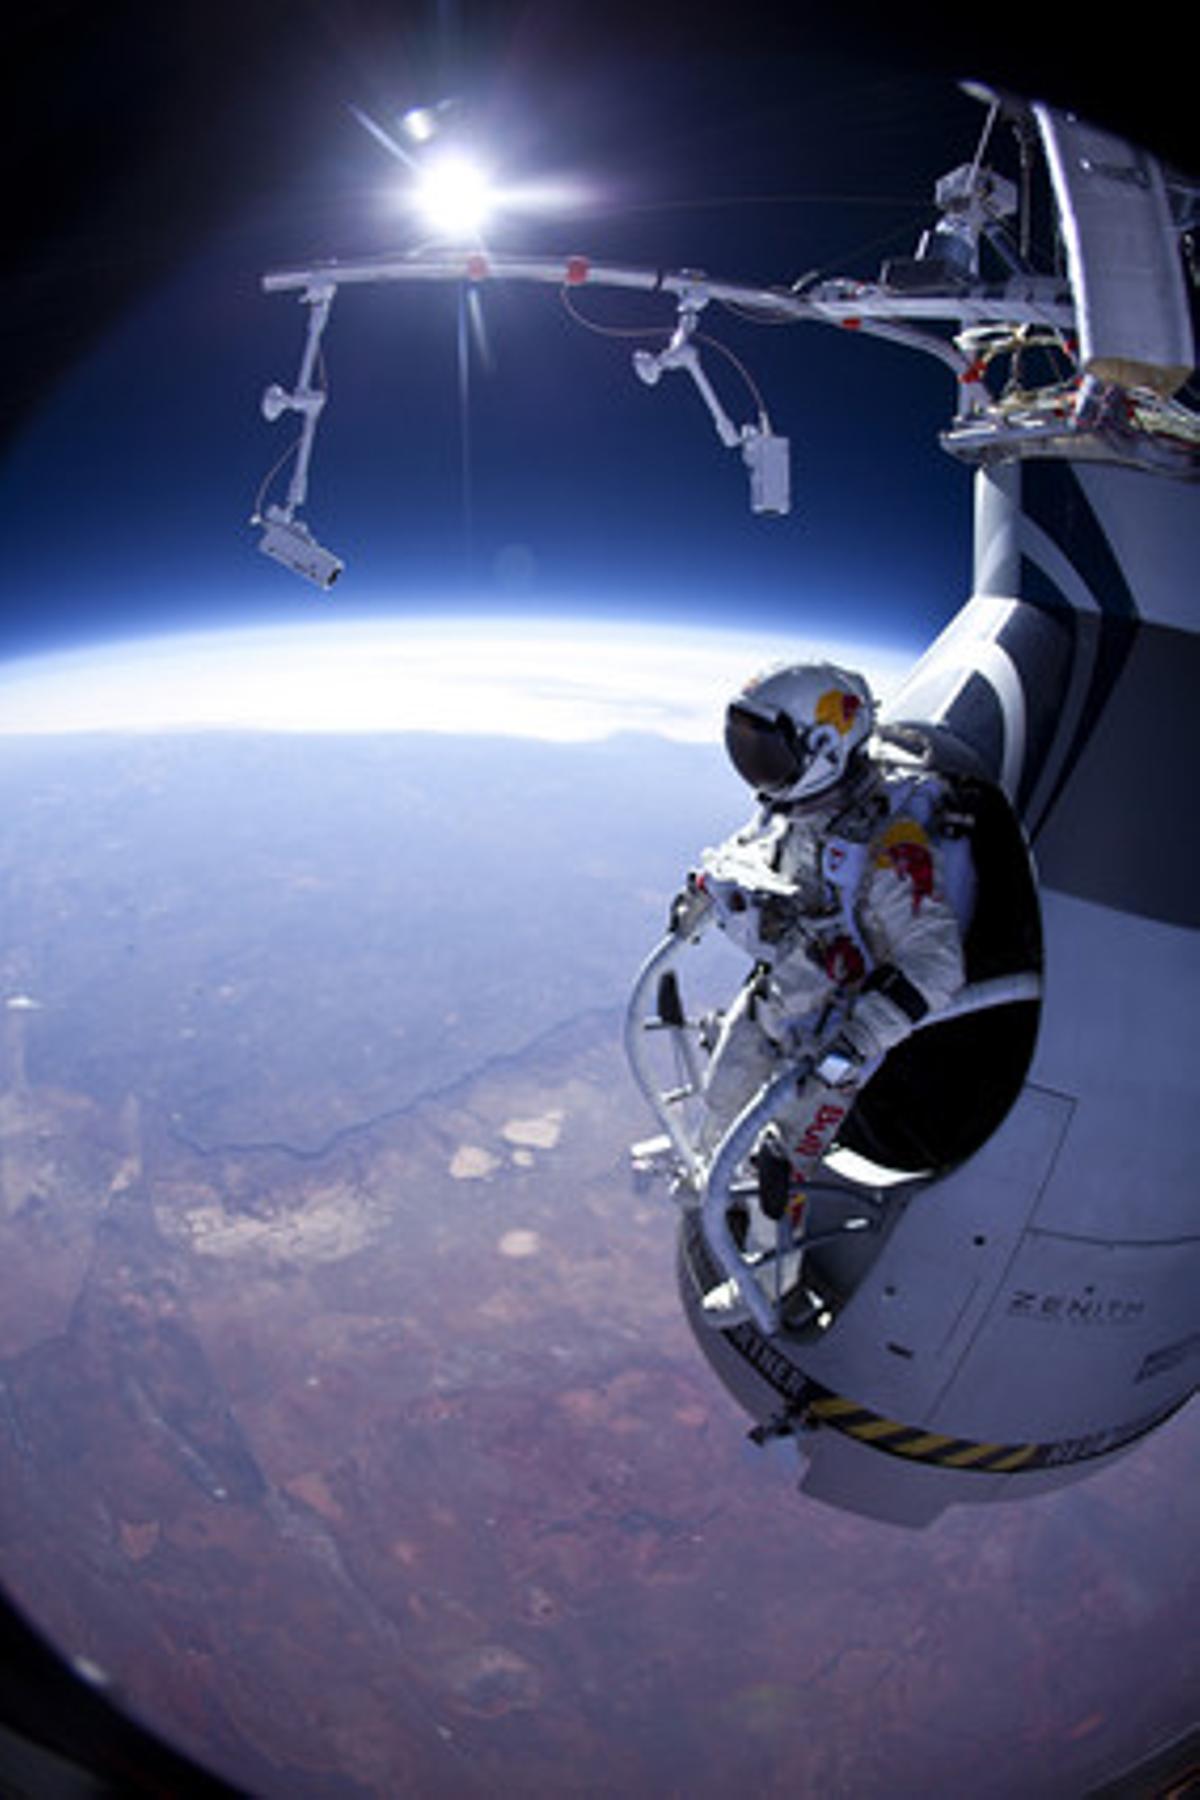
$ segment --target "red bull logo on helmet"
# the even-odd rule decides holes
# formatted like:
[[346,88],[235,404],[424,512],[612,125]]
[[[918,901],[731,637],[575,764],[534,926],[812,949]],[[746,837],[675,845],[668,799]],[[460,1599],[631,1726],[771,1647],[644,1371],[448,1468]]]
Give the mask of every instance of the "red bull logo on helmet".
[[841,736],[845,736],[856,723],[862,708],[861,697],[844,689],[833,688],[828,690],[819,697],[814,708],[814,718],[817,723],[832,726]]

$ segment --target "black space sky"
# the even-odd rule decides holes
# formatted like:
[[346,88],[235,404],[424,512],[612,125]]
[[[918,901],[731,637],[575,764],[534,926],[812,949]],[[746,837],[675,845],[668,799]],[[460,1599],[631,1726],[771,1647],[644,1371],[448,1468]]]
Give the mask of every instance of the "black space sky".
[[[933,443],[948,402],[941,376],[898,352],[825,333],[752,332],[724,319],[718,329],[751,365],[795,450],[795,516],[783,523],[750,520],[740,467],[717,447],[690,393],[639,388],[621,346],[571,328],[551,291],[487,294],[496,373],[473,372],[471,541],[463,521],[452,294],[364,293],[339,304],[329,339],[331,401],[314,472],[311,521],[349,565],[335,597],[323,600],[257,555],[245,519],[281,441],[257,413],[264,384],[293,378],[301,337],[297,307],[258,292],[259,273],[277,263],[406,245],[409,235],[381,204],[395,170],[350,117],[354,104],[387,121],[406,107],[457,94],[519,175],[553,170],[591,182],[596,209],[503,238],[506,250],[555,248],[777,283],[815,268],[871,275],[884,255],[913,247],[937,176],[971,154],[981,115],[953,86],[967,75],[1079,109],[1187,167],[1198,165],[1190,21],[1175,0],[1062,8],[943,7],[649,0],[131,0],[22,0],[6,15],[0,144],[6,272],[0,295],[0,657],[193,626],[328,618],[330,611],[561,610],[721,622],[840,623],[917,642],[960,604],[968,572],[969,481]],[[194,1792],[176,1773],[139,1781],[114,1724],[89,1722],[89,1698],[61,1692],[0,1608],[4,1710],[118,1773],[111,1792]],[[621,324],[626,302],[597,294],[596,317]]]
[[[0,655],[189,627],[378,611],[612,614],[701,623],[768,622],[918,644],[958,606],[969,571],[969,480],[935,446],[951,400],[942,372],[899,351],[814,329],[772,332],[713,317],[714,331],[747,362],[793,447],[794,515],[784,522],[751,519],[738,459],[719,447],[695,396],[681,379],[648,393],[631,375],[628,345],[579,331],[552,290],[490,289],[483,298],[494,367],[471,366],[469,485],[464,489],[454,290],[377,290],[340,297],[326,343],[331,397],[318,444],[308,518],[348,565],[334,599],[322,599],[258,555],[246,524],[260,479],[288,440],[257,412],[264,385],[294,379],[303,319],[292,298],[262,296],[257,277],[274,264],[411,246],[413,226],[388,200],[399,171],[352,118],[354,105],[389,123],[405,108],[454,95],[508,177],[566,176],[588,185],[592,201],[573,215],[496,227],[496,250],[562,250],[775,284],[817,269],[868,276],[917,241],[937,176],[972,153],[983,114],[954,84],[972,75],[1081,109],[1187,164],[1192,127],[1172,8],[1143,6],[1110,52],[1107,26],[1076,13],[1051,30],[959,10],[808,7],[443,0],[198,4],[167,6],[47,4],[21,14],[8,42],[9,98],[3,127],[10,268],[3,309],[5,384],[0,492]],[[664,306],[603,293],[583,297],[605,324],[670,322]],[[736,379],[720,381],[729,409],[747,416]]]

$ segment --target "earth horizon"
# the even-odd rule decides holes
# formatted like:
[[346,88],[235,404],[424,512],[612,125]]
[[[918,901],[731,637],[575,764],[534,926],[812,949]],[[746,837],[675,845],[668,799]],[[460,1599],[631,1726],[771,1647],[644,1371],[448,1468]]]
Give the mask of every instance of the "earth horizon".
[[[922,1534],[874,1524],[798,1500],[787,1450],[758,1450],[693,1344],[675,1293],[674,1214],[661,1195],[633,1191],[625,1147],[649,1128],[619,1048],[624,995],[688,861],[740,818],[745,799],[711,737],[627,726],[574,740],[453,730],[331,732],[171,729],[11,732],[0,739],[4,1032],[0,1080],[0,1580],[61,1651],[103,1670],[116,1699],[244,1791],[314,1799],[401,1791],[716,1795],[744,1783],[765,1794],[919,1795],[962,1761],[979,1795],[1056,1794],[1094,1784],[1186,1727],[1197,1675],[1192,1507],[1200,1434],[1190,1412],[1091,1482],[1032,1502],[951,1512]],[[501,715],[524,704],[516,673],[496,683]]]

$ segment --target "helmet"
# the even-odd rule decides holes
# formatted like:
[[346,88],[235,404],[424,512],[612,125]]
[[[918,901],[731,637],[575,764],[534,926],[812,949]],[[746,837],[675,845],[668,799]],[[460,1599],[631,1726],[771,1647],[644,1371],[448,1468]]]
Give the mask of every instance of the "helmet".
[[726,710],[725,745],[737,772],[759,792],[779,800],[806,801],[823,795],[845,779],[873,727],[876,704],[863,677],[830,664],[779,665],[753,678]]

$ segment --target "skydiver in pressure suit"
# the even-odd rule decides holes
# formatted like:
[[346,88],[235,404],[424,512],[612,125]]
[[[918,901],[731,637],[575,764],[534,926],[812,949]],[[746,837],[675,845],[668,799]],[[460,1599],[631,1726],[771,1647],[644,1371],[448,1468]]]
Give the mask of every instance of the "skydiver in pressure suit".
[[[960,927],[945,892],[937,831],[940,783],[890,768],[870,752],[875,703],[862,677],[828,664],[781,666],[753,679],[727,709],[725,740],[730,759],[761,801],[757,816],[716,850],[703,851],[700,869],[676,903],[683,929],[690,903],[712,907],[721,928],[754,959],[750,976],[716,1026],[704,1084],[703,1146],[711,1153],[747,1103],[791,1061],[798,1072],[795,1089],[759,1150],[761,1195],[763,1158],[775,1159],[794,1214],[801,1204],[803,1187],[834,1142],[861,1086],[887,1052],[954,996],[965,978]],[[746,1236],[747,1255],[775,1246],[778,1222],[753,1201]],[[705,1296],[705,1310],[716,1325],[732,1324],[740,1311],[733,1283],[726,1283]]]

